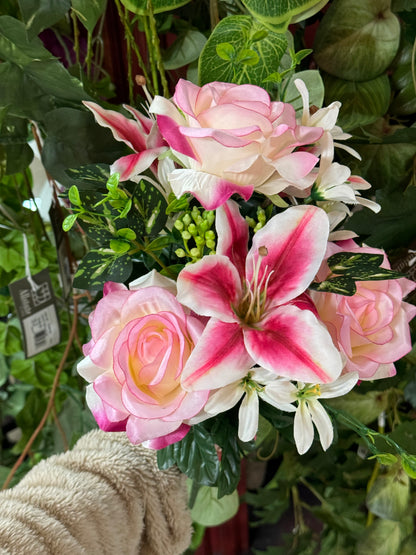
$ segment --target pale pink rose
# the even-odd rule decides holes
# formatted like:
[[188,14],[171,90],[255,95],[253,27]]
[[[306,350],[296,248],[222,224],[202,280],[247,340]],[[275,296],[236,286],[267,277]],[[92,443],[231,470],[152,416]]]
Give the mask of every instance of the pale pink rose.
[[[328,328],[335,344],[345,356],[346,362],[343,373],[357,371],[361,380],[371,380],[393,376],[396,372],[394,363],[409,352],[412,346],[408,322],[416,315],[416,307],[401,300],[415,288],[416,284],[406,278],[377,281],[356,282],[357,291],[353,296],[349,296],[311,291],[311,296],[316,306],[319,316]],[[391,268],[383,250],[369,247],[360,247],[352,239],[336,243],[329,243],[327,257],[339,252],[372,253],[385,255],[382,267]],[[328,268],[325,262],[318,274],[319,282],[328,276]]]
[[131,291],[123,285],[109,282],[105,286],[103,299],[99,301],[89,320],[92,338],[84,347],[85,358],[78,364],[78,371],[90,384],[87,389],[87,402],[100,428],[106,431],[125,431],[133,444],[144,443],[149,447],[158,449],[182,439],[189,430],[189,425],[183,422],[198,414],[208,399],[208,391],[188,392],[183,389],[180,382],[183,368],[204,328],[198,319],[186,313],[174,295],[161,287],[150,286]]
[[319,159],[308,151],[294,151],[298,147],[315,143],[323,133],[322,128],[297,125],[293,106],[282,102],[272,102],[266,90],[253,85],[240,85],[217,82],[206,84],[201,88],[185,80],[179,80],[172,100],[157,96],[152,103],[149,110],[156,114],[158,126],[165,140],[174,151],[185,169],[175,169],[168,177],[176,197],[190,191],[206,209],[214,209],[223,204],[232,194],[237,193],[247,200],[255,189],[267,195],[277,194],[291,184],[301,188],[311,186],[315,177],[309,174]]

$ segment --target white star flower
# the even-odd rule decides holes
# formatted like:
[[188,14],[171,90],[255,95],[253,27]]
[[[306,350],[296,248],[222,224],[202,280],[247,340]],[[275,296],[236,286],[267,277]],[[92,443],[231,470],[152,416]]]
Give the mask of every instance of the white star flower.
[[[280,379],[266,385],[261,396],[264,400],[283,411],[295,412],[294,423],[294,438],[299,455],[308,451],[312,444],[314,437],[314,424],[317,429],[322,447],[326,451],[333,441],[333,427],[330,418],[318,399],[338,397],[347,393],[352,389],[358,380],[358,373],[347,373],[331,383],[325,384],[305,384],[301,382],[293,383],[285,379]],[[297,402],[297,406],[292,404]]]

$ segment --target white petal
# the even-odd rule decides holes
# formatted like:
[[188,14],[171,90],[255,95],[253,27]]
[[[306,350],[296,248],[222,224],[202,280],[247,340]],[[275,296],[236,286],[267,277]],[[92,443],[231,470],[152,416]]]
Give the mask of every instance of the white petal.
[[78,363],[77,367],[77,371],[84,379],[90,383],[94,381],[97,377],[106,372],[106,369],[99,367],[94,364],[89,356],[87,356]]
[[301,401],[296,411],[294,422],[294,437],[297,449],[300,455],[306,453],[312,444],[314,437],[314,433],[312,419],[309,410],[305,401]]
[[350,391],[354,387],[357,382],[359,378],[358,372],[351,372],[343,375],[333,382],[321,385],[320,388],[321,393],[320,398],[331,398],[338,397],[344,395]]
[[308,403],[310,414],[319,434],[321,444],[323,449],[326,451],[331,444],[333,440],[333,428],[332,423],[327,413],[321,404],[317,400],[313,399],[308,401]]
[[292,404],[297,398],[297,387],[288,380],[276,380],[276,382],[266,385],[264,391],[259,394],[262,399],[278,409],[288,412],[292,412],[297,409]]
[[260,384],[266,384],[274,381],[278,379],[279,379],[277,375],[275,373],[265,369],[266,368],[259,367],[255,367],[250,370],[251,373],[252,371],[252,380]]
[[151,270],[151,271],[144,275],[129,283],[129,290],[136,290],[144,288],[149,287],[157,286],[165,289],[171,293],[176,296],[177,292],[176,285],[175,281],[162,275],[155,270]]
[[377,213],[381,210],[381,206],[377,203],[368,199],[361,197],[357,197],[356,199],[358,203],[370,209],[374,212]]
[[254,391],[249,391],[244,397],[239,410],[239,421],[238,436],[242,442],[246,442],[251,441],[256,435],[258,428],[259,406],[258,394]]
[[204,408],[205,412],[211,415],[214,415],[228,410],[234,406],[240,399],[244,393],[244,391],[239,382],[234,382],[215,391],[209,398]]

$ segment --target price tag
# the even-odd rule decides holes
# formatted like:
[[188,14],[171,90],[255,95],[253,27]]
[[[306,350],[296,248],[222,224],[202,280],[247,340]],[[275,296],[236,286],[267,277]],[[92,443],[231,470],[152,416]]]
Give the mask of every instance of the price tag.
[[10,284],[9,289],[14,300],[17,312],[22,328],[24,340],[24,349],[26,357],[31,357],[52,347],[60,343],[61,337],[61,333],[56,304],[48,270],[46,269],[34,275],[29,279],[26,277]]

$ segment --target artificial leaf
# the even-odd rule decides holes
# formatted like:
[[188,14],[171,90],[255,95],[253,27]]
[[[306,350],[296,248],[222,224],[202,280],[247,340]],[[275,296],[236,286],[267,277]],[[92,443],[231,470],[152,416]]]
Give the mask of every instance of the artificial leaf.
[[214,442],[208,431],[201,425],[194,425],[182,440],[158,451],[158,462],[159,468],[164,469],[169,468],[172,464],[176,464],[180,470],[195,482],[200,485],[213,486],[216,482],[218,476],[219,464],[219,460]]
[[415,479],[416,479],[416,456],[410,455],[403,453],[401,456],[401,464],[403,469],[410,478]]
[[71,108],[59,108],[48,112],[44,118],[46,136],[42,152],[42,161],[47,171],[63,185],[71,186],[73,182],[66,172],[67,168],[75,168],[96,163],[103,164],[110,164],[122,154],[124,149],[114,140],[110,130],[97,125],[91,113]]
[[120,282],[124,282],[130,277],[133,267],[131,257],[126,254],[119,255],[108,249],[100,249],[96,250],[92,250],[81,260],[74,278],[74,287],[90,290],[101,290],[105,282],[109,281]]
[[340,101],[342,105],[339,114],[338,123],[344,130],[348,130],[367,125],[372,123],[387,112],[390,101],[391,90],[389,80],[386,74],[381,75],[373,79],[359,82],[343,80],[328,74],[324,74],[325,92],[325,103],[329,104],[334,101]]
[[409,477],[401,468],[393,467],[388,472],[377,477],[367,495],[366,504],[369,510],[378,517],[385,519],[399,521],[407,512],[410,494],[409,483]]
[[99,19],[103,14],[105,10],[106,6],[107,0],[71,0],[72,8],[78,18],[87,30],[89,33],[93,33],[95,27]]
[[221,455],[218,479],[216,485],[218,488],[218,498],[222,498],[224,495],[231,494],[237,488],[240,478],[241,466],[241,456],[237,438],[237,430],[233,427],[228,418],[224,416],[224,418],[217,418],[212,431],[215,443],[221,447]]
[[217,526],[230,519],[237,513],[239,506],[239,499],[237,491],[233,491],[233,493],[219,498],[217,487],[201,486],[198,491],[194,504],[191,510],[192,520],[204,526]]
[[107,164],[92,164],[90,165],[82,166],[75,168],[66,169],[65,172],[73,181],[75,181],[79,189],[91,189],[95,190],[98,188],[105,188],[107,182],[110,177],[110,166]]
[[188,29],[186,32],[178,36],[174,43],[167,49],[163,56],[163,62],[165,69],[170,70],[176,69],[187,65],[198,58],[207,40],[204,34],[199,31],[192,29]]
[[[270,74],[279,70],[281,60],[286,50],[288,43],[286,36],[269,31],[266,36],[257,34],[265,28],[249,16],[228,16],[220,21],[211,34],[201,53],[199,64],[199,73],[201,85],[214,81],[219,81],[239,83],[250,83],[263,86],[268,90],[273,90],[273,83],[263,83]],[[224,59],[217,54],[217,47],[225,43],[231,45],[235,53],[235,59]],[[254,65],[244,64],[244,56],[240,57],[241,53],[250,50],[259,56],[259,61]],[[255,37],[262,36],[260,40]]]
[[243,3],[252,15],[266,27],[276,32],[284,32],[287,28],[291,20],[298,22],[311,16],[322,8],[326,4],[328,0],[289,0],[286,2],[276,2],[272,0],[243,0]]
[[284,96],[281,101],[289,103],[293,106],[298,116],[301,116],[303,108],[302,99],[298,90],[294,84],[294,79],[301,79],[305,84],[309,93],[309,104],[319,108],[322,107],[324,98],[324,86],[322,78],[318,70],[304,70],[296,73],[290,77],[287,83],[284,87]]
[[392,77],[392,83],[396,93],[390,108],[390,112],[399,115],[408,115],[416,112],[416,98],[413,79],[412,76],[412,45],[406,42],[401,48],[395,62],[395,68]]
[[381,254],[340,252],[329,257],[327,261],[329,267],[334,274],[340,274],[351,278],[357,281],[380,280],[404,277],[399,273],[392,270],[380,267],[385,257]]
[[152,0],[151,5],[150,3],[151,8],[149,8],[148,0],[121,0],[122,4],[130,11],[139,15],[149,15],[152,13],[160,13],[173,10],[174,9],[182,6],[191,1],[189,0]]
[[26,24],[26,28],[29,40],[36,36],[45,29],[51,27],[65,17],[71,6],[70,0],[19,0],[19,5],[23,19]]
[[400,39],[400,24],[398,19],[390,10],[390,0],[334,0],[319,25],[314,44],[314,54],[319,67],[330,74],[342,79],[353,81],[366,81],[376,78],[386,70],[393,60],[398,50]]
[[365,529],[365,532],[359,542],[357,542],[356,555],[399,555],[402,538],[403,533],[399,522],[382,519],[376,519],[370,527]]
[[338,277],[331,278],[318,283],[319,282],[314,282],[309,285],[310,289],[316,290],[322,292],[328,292],[348,296],[353,296],[356,292],[356,286],[354,280],[348,276],[336,276]]
[[403,193],[398,191],[387,194],[380,192],[376,198],[381,205],[381,212],[376,215],[368,211],[361,211],[353,215],[349,222],[349,228],[365,238],[366,244],[377,247],[381,247],[385,249],[396,248],[409,245],[412,240],[416,237],[416,219],[413,217],[416,212],[416,187],[410,187]]
[[374,390],[361,394],[353,391],[344,396],[339,398],[329,399],[325,400],[326,404],[342,410],[359,420],[364,424],[369,424],[378,418],[379,414],[385,410],[386,410],[389,404],[389,391],[380,391]]

